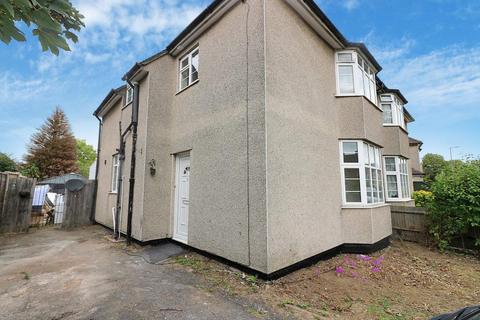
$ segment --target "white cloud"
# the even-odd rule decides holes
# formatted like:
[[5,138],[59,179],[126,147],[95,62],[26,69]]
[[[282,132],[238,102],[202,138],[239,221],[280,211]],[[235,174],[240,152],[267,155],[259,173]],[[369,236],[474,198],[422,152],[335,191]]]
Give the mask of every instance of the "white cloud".
[[480,48],[449,47],[414,57],[392,60],[385,66],[384,77],[387,81],[387,85],[400,88],[415,105],[421,107],[421,111],[428,112],[436,111],[441,112],[448,112],[452,117],[460,120],[471,117],[479,118],[480,98],[480,53]]
[[347,10],[351,11],[355,9],[359,6],[360,3],[359,0],[344,0],[342,4]]
[[[43,93],[48,92],[51,88],[49,82],[34,78],[23,78],[13,74],[6,72],[8,73],[0,73],[0,101],[8,101],[9,103],[21,101],[27,101],[33,99],[37,96]],[[3,103],[2,106],[6,106]]]

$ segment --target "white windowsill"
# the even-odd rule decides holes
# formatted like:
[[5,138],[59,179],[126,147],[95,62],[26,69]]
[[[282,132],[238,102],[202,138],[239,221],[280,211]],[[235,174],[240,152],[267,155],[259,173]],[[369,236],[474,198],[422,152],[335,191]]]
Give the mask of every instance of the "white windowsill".
[[183,92],[189,88],[196,84],[201,80],[199,79],[196,80],[184,88],[178,91],[175,95],[177,95]]
[[405,129],[405,128],[400,125],[396,124],[385,124],[384,122],[383,126],[386,127],[397,127],[403,131],[407,133],[409,132]]
[[341,208],[344,209],[369,209],[382,207],[386,206],[390,206],[390,204],[386,203],[379,203],[377,204],[370,204],[366,205],[360,204],[343,204]]
[[392,199],[387,198],[386,201],[391,202],[406,202],[414,200],[412,198],[396,199],[398,198]]

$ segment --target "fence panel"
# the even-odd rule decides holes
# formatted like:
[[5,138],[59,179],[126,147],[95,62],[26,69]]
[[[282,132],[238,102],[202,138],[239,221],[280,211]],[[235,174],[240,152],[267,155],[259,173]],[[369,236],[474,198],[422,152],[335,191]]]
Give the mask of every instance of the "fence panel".
[[20,176],[18,173],[0,173],[0,233],[21,232],[28,231],[30,223],[31,206],[36,180]]
[[94,194],[94,181],[88,181],[83,188],[77,191],[71,191],[67,189],[66,194],[65,210],[64,212],[62,226],[64,228],[72,228],[80,226],[92,224],[90,218],[94,200],[93,196]]
[[426,222],[425,209],[417,207],[397,206],[391,206],[392,225],[393,231],[393,236],[403,240],[421,243],[428,243],[429,241],[427,230]]

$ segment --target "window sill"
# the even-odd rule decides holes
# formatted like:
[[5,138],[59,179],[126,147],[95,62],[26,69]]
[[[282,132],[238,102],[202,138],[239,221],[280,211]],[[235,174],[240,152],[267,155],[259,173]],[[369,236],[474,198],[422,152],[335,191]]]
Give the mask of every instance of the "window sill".
[[178,91],[175,95],[178,95],[188,89],[196,84],[201,80],[199,79],[197,79],[197,80],[193,82],[186,87]]
[[390,204],[386,203],[379,203],[377,204],[370,204],[366,205],[362,204],[343,204],[341,208],[344,209],[367,209],[378,208],[388,206],[390,206]]
[[413,199],[411,198],[398,199],[394,198],[396,199],[391,199],[387,198],[386,201],[391,202],[397,202],[395,203],[402,202],[406,202],[413,201]]
[[384,127],[397,127],[403,131],[407,133],[409,132],[405,129],[405,128],[400,125],[396,124],[383,124]]
[[126,108],[132,104],[133,102],[134,101],[130,102],[126,104],[122,107],[122,110]]
[[116,195],[119,193],[117,192],[109,191],[108,194],[111,195]]

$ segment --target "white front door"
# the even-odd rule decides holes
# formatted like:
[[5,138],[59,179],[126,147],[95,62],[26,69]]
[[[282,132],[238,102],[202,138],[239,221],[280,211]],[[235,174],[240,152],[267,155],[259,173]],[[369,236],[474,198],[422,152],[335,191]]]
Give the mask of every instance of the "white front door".
[[176,170],[175,193],[175,202],[174,225],[173,239],[185,243],[188,241],[188,226],[189,204],[189,186],[190,164],[190,154],[184,154],[176,156]]

